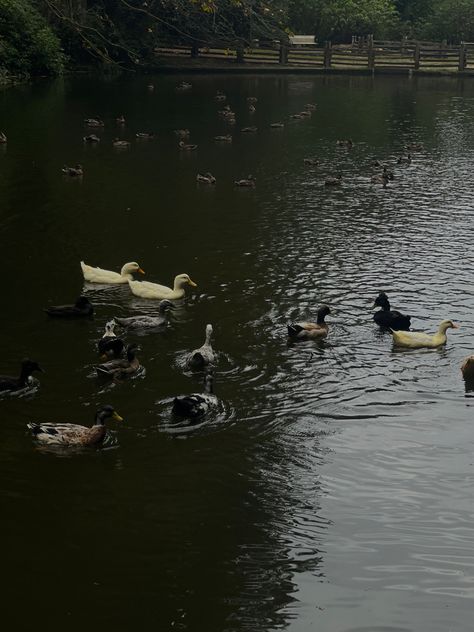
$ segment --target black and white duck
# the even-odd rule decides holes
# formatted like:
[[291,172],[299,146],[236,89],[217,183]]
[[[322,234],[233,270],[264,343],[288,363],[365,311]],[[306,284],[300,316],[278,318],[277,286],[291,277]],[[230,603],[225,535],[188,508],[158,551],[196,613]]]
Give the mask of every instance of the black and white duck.
[[323,305],[318,309],[316,322],[295,322],[287,325],[288,335],[290,339],[294,340],[319,339],[327,336],[329,329],[328,325],[325,321],[325,317],[331,313],[328,305]]
[[171,310],[175,309],[175,307],[171,301],[164,299],[158,305],[158,314],[154,316],[150,315],[141,315],[125,318],[115,318],[115,321],[122,326],[131,329],[152,329],[166,327],[169,322],[169,314]]
[[115,335],[114,330],[116,323],[114,319],[107,322],[105,326],[105,333],[98,342],[98,353],[105,359],[120,358],[124,349],[124,341]]
[[207,324],[205,332],[205,341],[202,346],[192,351],[188,356],[185,363],[186,368],[194,370],[200,370],[215,362],[216,356],[211,344],[211,339],[213,332],[213,328],[211,324]]
[[94,367],[99,377],[119,380],[131,377],[137,374],[141,366],[136,354],[139,349],[138,345],[132,344],[127,347],[126,357],[121,359],[115,359],[101,364]]
[[101,444],[105,438],[106,432],[105,422],[109,419],[113,419],[116,421],[124,421],[111,405],[105,405],[96,412],[94,424],[90,427],[69,423],[28,423],[27,426],[36,440],[43,445],[70,447],[91,446],[96,446]]
[[63,318],[81,318],[93,316],[94,310],[93,306],[85,296],[80,296],[73,305],[67,305],[53,306],[43,309],[50,317]]
[[390,309],[390,303],[385,292],[380,292],[374,302],[374,308],[378,305],[381,309],[374,314],[373,319],[379,326],[396,330],[409,330],[410,326],[410,316],[405,315],[398,311]]
[[33,372],[38,371],[43,372],[43,370],[38,363],[29,359],[22,360],[19,377],[15,377],[3,375],[0,375],[0,392],[13,392],[21,390],[28,386]]
[[173,412],[176,416],[191,418],[198,418],[204,416],[209,410],[217,405],[217,399],[213,393],[213,375],[209,372],[206,376],[204,382],[204,392],[175,397],[173,401]]

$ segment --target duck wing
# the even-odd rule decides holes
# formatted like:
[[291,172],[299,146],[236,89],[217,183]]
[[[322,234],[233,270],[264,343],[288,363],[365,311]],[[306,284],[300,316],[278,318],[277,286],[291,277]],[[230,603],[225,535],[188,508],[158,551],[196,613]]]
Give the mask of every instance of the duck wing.
[[3,391],[16,390],[20,387],[18,378],[16,378],[8,376],[0,376],[0,392]]
[[101,440],[105,434],[105,426],[94,426],[90,428],[81,425],[65,423],[30,423],[26,425],[39,442],[54,445],[91,445]]
[[127,280],[118,273],[114,271],[105,270],[98,267],[93,267],[81,261],[81,267],[83,274],[85,280],[90,282],[101,283],[125,283]]

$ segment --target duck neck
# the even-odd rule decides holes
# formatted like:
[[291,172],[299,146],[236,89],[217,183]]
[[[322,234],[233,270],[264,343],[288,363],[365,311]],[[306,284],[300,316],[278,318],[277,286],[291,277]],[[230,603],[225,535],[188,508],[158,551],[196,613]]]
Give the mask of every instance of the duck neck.
[[320,325],[326,325],[325,320],[326,313],[318,313],[317,318],[317,324]]
[[390,304],[388,299],[387,299],[379,306],[381,307],[381,311],[390,311]]
[[29,378],[32,374],[32,372],[31,368],[26,366],[22,366],[20,373],[19,380],[19,382],[21,386],[25,386],[27,383]]

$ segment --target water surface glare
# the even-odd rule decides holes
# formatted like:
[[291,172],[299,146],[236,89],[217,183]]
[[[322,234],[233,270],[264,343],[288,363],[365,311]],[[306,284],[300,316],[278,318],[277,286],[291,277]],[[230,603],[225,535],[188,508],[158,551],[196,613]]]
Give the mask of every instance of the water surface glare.
[[[474,84],[467,80],[346,77],[193,76],[191,91],[175,91],[183,76],[80,78],[23,86],[0,93],[0,125],[10,140],[0,148],[0,229],[4,275],[0,321],[2,352],[0,374],[15,374],[23,356],[37,360],[47,370],[32,394],[1,399],[0,444],[5,621],[30,631],[41,619],[50,630],[182,630],[188,632],[324,631],[345,632],[465,632],[471,629],[474,570],[472,393],[465,391],[459,368],[463,357],[474,351],[472,185],[474,150]],[[155,304],[132,296],[127,286],[83,286],[79,260],[110,270],[136,259],[146,271],[146,279],[170,285],[175,274],[186,272],[198,284],[172,314],[170,326],[162,331],[126,334],[127,342],[139,342],[144,372],[123,385],[99,382],[94,376],[95,346],[109,317],[154,312]],[[113,424],[104,450],[47,452],[36,449],[25,431],[27,421],[68,421],[91,424],[96,406],[111,402],[125,421]],[[212,323],[219,360],[214,373],[218,404],[204,421],[190,425],[173,419],[170,409],[174,395],[202,391],[202,375],[183,370],[184,353],[202,345],[206,323]],[[462,326],[448,332],[448,345],[441,350],[397,351],[372,321],[372,302],[382,288],[395,306],[412,316],[412,328],[434,332],[441,320],[451,318]],[[321,302],[331,305],[329,337],[322,342],[287,343],[286,322],[312,318]],[[96,306],[95,319],[68,323],[48,320],[41,308],[72,301],[83,291]],[[374,159],[387,163],[396,175],[387,188],[371,183]],[[238,120],[233,126],[218,116],[217,89],[225,92]],[[189,128],[196,152],[178,151],[175,128]],[[62,164],[83,164],[84,179],[62,178]],[[411,142],[424,144],[409,164],[396,164]],[[319,104],[310,119],[289,119],[310,101]],[[197,171],[215,174],[216,186],[196,185]],[[84,117],[103,117],[104,130],[84,129]],[[253,174],[257,187],[238,190],[232,182]],[[115,137],[132,141],[129,149],[119,152],[111,146]],[[325,176],[342,174],[340,187],[324,187]],[[82,137],[94,130],[102,139],[97,145],[83,144]],[[135,141],[138,131],[156,133],[154,140]],[[249,113],[246,97],[258,96],[255,114]],[[233,143],[215,143],[212,137],[231,133]],[[351,150],[336,145],[337,138],[355,141]],[[318,167],[303,164],[307,156],[321,161]],[[254,135],[239,132],[252,124],[259,129]],[[127,125],[117,126],[114,118],[124,113]],[[269,128],[276,120],[286,123],[283,129]]]

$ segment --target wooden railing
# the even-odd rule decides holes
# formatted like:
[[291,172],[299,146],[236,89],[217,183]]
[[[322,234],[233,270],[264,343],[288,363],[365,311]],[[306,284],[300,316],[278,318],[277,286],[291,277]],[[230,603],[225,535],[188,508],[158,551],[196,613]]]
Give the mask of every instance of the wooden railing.
[[454,46],[433,42],[406,40],[398,41],[379,41],[369,38],[362,40],[358,39],[349,44],[332,44],[328,41],[323,47],[300,36],[301,39],[294,38],[292,42],[267,41],[263,42],[254,41],[251,47],[234,49],[219,47],[160,46],[154,50],[158,57],[191,57],[205,60],[230,61],[268,66],[277,65],[298,68],[352,69],[415,70],[423,70],[463,71],[467,69],[474,69],[474,43],[464,43]]

